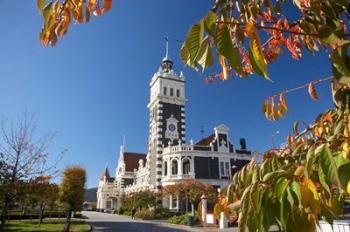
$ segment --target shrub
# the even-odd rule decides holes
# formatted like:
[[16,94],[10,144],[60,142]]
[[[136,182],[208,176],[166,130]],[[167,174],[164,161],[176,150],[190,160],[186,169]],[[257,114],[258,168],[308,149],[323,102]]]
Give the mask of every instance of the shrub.
[[145,220],[147,220],[154,219],[155,217],[155,211],[152,209],[139,209],[141,210],[137,210],[135,214],[135,217]]
[[[189,218],[191,215],[191,213],[186,213],[188,214],[183,214],[178,216],[174,215],[176,216],[171,217],[167,220],[169,223],[176,224],[187,225],[188,216]],[[198,218],[196,214],[194,220],[194,224],[200,224],[199,218]]]
[[155,219],[167,219],[171,217],[172,215],[169,211],[169,209],[165,208],[158,208],[160,209],[156,209],[155,212]]
[[123,215],[125,211],[126,211],[124,207],[120,207],[119,209],[114,210],[114,212],[112,213],[116,214]]
[[187,224],[187,219],[189,215],[190,214],[182,214],[184,215],[170,217],[167,221],[170,223],[174,224],[178,224],[185,225]]

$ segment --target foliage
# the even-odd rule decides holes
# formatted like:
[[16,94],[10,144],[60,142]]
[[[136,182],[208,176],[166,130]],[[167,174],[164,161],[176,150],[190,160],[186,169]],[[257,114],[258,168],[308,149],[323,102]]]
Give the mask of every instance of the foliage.
[[[53,232],[62,231],[64,222],[63,220],[44,220],[44,221],[39,227],[38,222],[39,221],[33,220],[25,220],[17,221],[11,220],[5,227],[5,231],[30,232],[38,232],[42,231],[44,232],[48,232],[52,231]],[[71,230],[73,232],[84,232],[89,231],[89,225],[83,221],[72,221],[72,225]]]
[[137,192],[127,196],[124,196],[122,200],[123,210],[128,211],[130,212],[132,209],[133,208],[137,209],[155,207],[156,206],[156,202],[157,194],[151,191],[147,190],[143,191]]
[[83,205],[84,199],[85,188],[86,176],[86,171],[82,167],[76,166],[71,166],[73,167],[66,168],[63,174],[62,182],[60,186],[59,197],[61,202],[67,204],[67,219],[65,225],[64,231],[69,231],[70,220],[72,211],[77,211],[81,210]]
[[212,185],[206,185],[197,180],[189,179],[188,180],[180,181],[175,184],[166,186],[163,188],[163,192],[165,195],[169,195],[178,197],[180,199],[186,199],[191,203],[195,205],[197,205],[200,201],[202,195],[205,194],[209,200],[209,201],[213,201],[216,197],[216,192]]
[[0,131],[0,152],[1,160],[0,164],[1,168],[0,175],[0,182],[1,186],[0,191],[0,202],[2,210],[1,215],[1,227],[5,222],[5,220],[9,207],[16,202],[20,201],[22,196],[26,194],[27,189],[22,187],[28,185],[29,180],[33,180],[42,174],[54,173],[56,163],[51,166],[46,165],[48,156],[47,148],[52,138],[52,135],[45,135],[39,139],[35,135],[35,124],[32,117],[30,117],[26,114],[19,117],[17,123],[12,123],[9,127],[5,120],[2,121]]
[[49,45],[54,46],[57,42],[58,38],[64,36],[67,32],[72,20],[76,23],[80,23],[89,22],[91,17],[91,13],[96,16],[100,16],[109,10],[112,6],[112,0],[66,0],[60,1],[62,0],[49,1],[47,4],[47,0],[37,0],[38,9],[43,17],[44,22],[40,34],[40,40],[43,46],[46,47]]
[[[282,148],[268,151],[264,155],[264,161],[260,166],[253,160],[233,177],[233,182],[223,193],[213,212],[217,215],[224,210],[226,216],[232,215],[238,217],[240,231],[267,231],[274,222],[284,231],[314,231],[320,217],[330,222],[340,214],[344,199],[349,195],[350,165],[349,113],[350,105],[350,69],[349,48],[350,44],[348,31],[350,15],[348,0],[295,0],[291,3],[286,1],[258,1],[218,0],[211,11],[202,19],[190,28],[181,49],[181,57],[184,63],[197,70],[200,65],[203,71],[213,64],[213,52],[217,54],[218,63],[222,66],[222,73],[208,76],[207,81],[212,82],[216,77],[226,81],[231,74],[242,77],[255,73],[270,81],[267,65],[276,60],[283,50],[288,50],[293,59],[300,60],[305,49],[312,53],[322,51],[329,55],[333,76],[320,79],[304,85],[288,90],[267,98],[263,105],[263,112],[268,119],[275,120],[281,118],[288,110],[284,95],[306,87],[312,100],[318,100],[315,84],[330,80],[335,109],[329,110],[318,116],[315,121],[299,133],[299,123],[294,124],[293,133],[287,136],[285,144]],[[284,10],[285,6],[291,8],[293,3],[299,17],[291,20]]]
[[[187,225],[188,219],[190,216],[191,218],[191,214],[187,213],[188,214],[183,214],[178,216],[174,215],[176,216],[171,217],[167,220],[169,223],[176,224]],[[193,222],[198,223],[199,221],[199,219],[196,215]]]
[[141,208],[137,210],[135,214],[135,217],[138,218],[145,220],[150,220],[155,218],[155,212],[154,208]]
[[187,218],[191,215],[187,214],[182,214],[184,215],[170,217],[167,221],[170,223],[174,224],[178,224],[185,225],[187,224]]
[[69,204],[69,207],[74,211],[78,211],[82,209],[82,205],[84,200],[84,188],[86,180],[86,170],[78,166],[71,166],[73,167],[66,168],[63,174],[63,178],[60,187],[59,197],[61,202]]
[[330,223],[341,214],[344,200],[350,193],[347,188],[350,181],[349,139],[348,132],[350,127],[349,122],[349,104],[344,112],[341,108],[329,110],[317,117],[316,121],[299,133],[296,123],[294,134],[288,136],[285,147],[279,149],[267,151],[264,155],[264,160],[260,166],[253,160],[233,177],[233,183],[223,198],[227,203],[217,213],[227,209],[235,211],[238,218],[240,230],[244,231],[247,225],[249,230],[267,231],[273,223],[277,223],[283,231],[294,231],[298,228],[302,231],[314,231],[319,219],[319,215]]
[[[206,81],[211,82],[216,78],[227,80],[230,75],[245,77],[254,73],[270,80],[267,64],[273,63],[279,56],[283,50],[288,50],[293,59],[300,60],[302,56],[302,50],[307,50],[312,53],[323,51],[329,54],[334,78],[341,84],[350,84],[349,54],[348,50],[350,43],[348,39],[350,35],[347,29],[349,25],[348,1],[344,0],[331,1],[327,0],[313,0],[275,1],[271,0],[260,1],[217,0],[209,13],[190,28],[181,49],[181,58],[185,64],[197,70],[201,67],[203,71],[214,64],[214,54],[217,53],[217,61],[222,67],[222,72],[215,75],[209,75]],[[284,115],[288,110],[284,97],[284,92],[279,95],[270,97],[264,103],[263,111],[269,119],[276,120]],[[290,19],[288,14],[283,10],[287,7],[291,8],[292,1],[297,9],[298,18]],[[315,87],[316,81],[307,85],[310,96],[314,100],[318,99]]]
[[171,214],[168,208],[157,208],[156,207],[155,212],[154,218],[157,219],[167,219],[171,217]]

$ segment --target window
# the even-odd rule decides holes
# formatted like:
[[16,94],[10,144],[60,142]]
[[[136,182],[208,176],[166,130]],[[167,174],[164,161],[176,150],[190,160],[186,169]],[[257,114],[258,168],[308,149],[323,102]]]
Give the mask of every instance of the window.
[[178,164],[177,160],[173,160],[172,163],[172,175],[177,175],[178,173]]
[[178,88],[176,91],[176,96],[179,97],[180,97],[180,90]]
[[190,161],[186,158],[183,162],[183,174],[188,175],[190,172]]
[[113,208],[112,207],[112,200],[107,200],[106,204],[106,208],[109,209]]
[[167,95],[167,87],[164,87],[163,90],[163,95]]
[[229,172],[230,174],[229,167],[229,162],[225,161],[221,161],[220,164],[220,173],[221,177],[229,177]]
[[167,174],[167,161],[165,161],[163,165],[164,165],[164,171],[163,175],[166,176]]
[[173,96],[174,94],[174,89],[172,88],[170,88],[170,96]]
[[177,209],[178,207],[178,201],[177,197],[173,196],[170,196],[171,206],[172,209]]

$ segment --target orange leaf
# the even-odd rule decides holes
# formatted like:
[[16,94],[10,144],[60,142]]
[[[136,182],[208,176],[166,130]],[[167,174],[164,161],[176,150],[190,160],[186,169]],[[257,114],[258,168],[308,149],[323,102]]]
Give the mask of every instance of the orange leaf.
[[318,100],[318,97],[314,84],[313,80],[308,86],[308,92],[310,96],[313,100]]
[[280,105],[280,110],[283,112],[287,112],[288,110],[285,100],[284,95],[282,92],[279,97]]
[[104,0],[104,5],[101,11],[102,14],[106,12],[110,9],[111,9],[112,5],[112,0]]

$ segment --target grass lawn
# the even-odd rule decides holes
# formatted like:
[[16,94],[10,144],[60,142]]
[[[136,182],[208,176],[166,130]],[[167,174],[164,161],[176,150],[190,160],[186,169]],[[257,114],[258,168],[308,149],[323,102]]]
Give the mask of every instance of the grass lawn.
[[[5,225],[5,231],[13,231],[38,232],[42,231],[49,232],[59,232],[63,230],[64,222],[64,220],[52,219],[46,219],[41,225],[39,228],[38,221],[39,220],[24,220],[20,221],[16,220],[7,221]],[[70,231],[77,232],[84,232],[88,231],[89,227],[88,224],[83,221],[72,221],[71,224]]]

